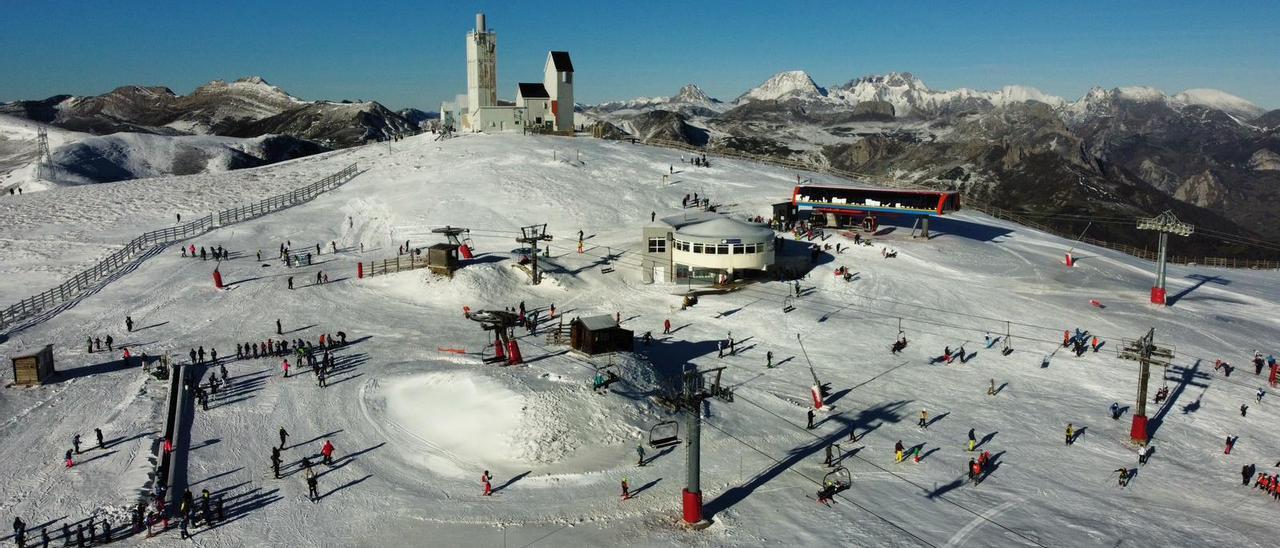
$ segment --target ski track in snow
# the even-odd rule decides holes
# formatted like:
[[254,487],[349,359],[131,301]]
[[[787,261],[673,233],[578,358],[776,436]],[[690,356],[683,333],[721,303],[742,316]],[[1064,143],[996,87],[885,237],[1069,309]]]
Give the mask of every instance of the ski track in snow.
[[[1174,296],[1207,272],[1231,282],[1200,286],[1167,310],[1146,305],[1151,265],[1107,250],[1081,245],[1076,269],[1060,264],[1068,241],[970,212],[936,222],[934,240],[912,241],[903,227],[869,247],[855,246],[810,273],[795,312],[780,311],[788,287],[767,282],[678,311],[677,287],[639,283],[637,245],[649,211],[667,216],[685,193],[704,193],[736,214],[768,215],[770,204],[789,195],[795,172],[722,159],[706,170],[684,165],[675,185],[658,184],[680,152],[588,139],[468,135],[439,143],[422,136],[248,170],[48,190],[0,202],[0,303],[43,291],[139,233],[212,211],[308,184],[355,160],[366,173],[309,203],[210,233],[191,243],[226,247],[238,256],[219,265],[230,290],[211,289],[212,263],[181,257],[175,245],[58,316],[0,341],[0,354],[53,342],[58,369],[73,377],[44,387],[0,390],[0,459],[9,480],[0,485],[0,514],[22,516],[31,525],[118,514],[146,486],[164,410],[164,384],[109,365],[119,354],[85,353],[84,337],[110,334],[139,354],[184,356],[197,345],[232,357],[235,344],[274,338],[277,317],[291,340],[344,330],[353,344],[335,352],[339,367],[322,390],[304,366],[284,380],[278,358],[227,361],[232,382],[195,415],[187,475],[196,493],[204,487],[227,498],[230,521],[193,538],[199,546],[441,545],[793,545],[918,546],[901,528],[935,546],[1027,546],[1002,526],[1048,546],[1199,545],[1268,546],[1274,502],[1238,486],[1240,465],[1253,461],[1270,474],[1276,453],[1274,395],[1252,402],[1258,380],[1246,362],[1255,347],[1269,353],[1280,332],[1277,273],[1170,266],[1169,293]],[[619,313],[638,336],[670,318],[676,332],[615,361],[630,383],[646,383],[645,363],[726,366],[725,383],[738,386],[735,403],[712,402],[703,435],[703,491],[715,525],[698,533],[675,527],[684,472],[683,445],[667,453],[645,447],[650,465],[635,467],[635,447],[667,412],[624,383],[602,396],[589,389],[593,362],[519,332],[526,365],[510,369],[483,365],[478,356],[492,340],[460,311],[513,306],[521,301],[570,317]],[[1127,437],[1131,409],[1117,422],[1106,415],[1111,401],[1131,406],[1136,365],[1114,357],[1123,337],[1135,338],[1154,325],[1159,343],[1177,346],[1176,366],[1205,373],[1171,398],[1155,436],[1156,453],[1127,489],[1118,489],[1108,471],[1136,464]],[[419,270],[356,281],[355,261],[390,258],[406,238],[417,248],[442,240],[429,229],[445,225],[469,227],[478,257],[448,281]],[[553,236],[545,283],[535,287],[510,263],[519,226],[544,222]],[[815,505],[811,497],[823,475],[822,448],[840,442],[855,484],[831,508]],[[972,427],[1000,464],[981,485],[948,487],[966,467],[965,434]],[[813,431],[803,428],[812,376],[794,337],[799,332],[818,378],[831,385],[833,405]],[[317,464],[322,501],[308,502],[298,459],[316,455],[325,438],[337,446],[335,467]],[[1101,334],[1105,350],[1078,357],[1060,351],[1061,330],[1079,327]],[[59,461],[75,432],[91,440],[94,426],[119,444],[88,451],[70,472]],[[297,251],[323,244],[314,266],[286,269],[270,257],[286,238]],[[267,456],[281,425],[291,433],[281,480],[271,479]],[[892,463],[896,440],[923,445],[921,463]],[[928,364],[947,345],[977,353],[966,364]],[[983,332],[1002,337],[1011,319],[1013,355],[982,347]],[[716,359],[715,342],[731,331],[740,343],[737,354]],[[900,317],[911,344],[898,356],[887,353]],[[1074,447],[1060,445],[1068,421],[1086,430]],[[480,497],[479,474],[493,471],[496,495]],[[1239,367],[1229,379],[1208,367],[1218,356]],[[830,276],[842,264],[859,274],[851,283]],[[599,270],[606,247],[616,256],[612,275]],[[639,495],[625,502],[617,497],[623,477]],[[922,407],[936,421],[922,432],[914,422]],[[1222,455],[1222,437],[1242,436],[1232,455]],[[589,237],[584,255],[572,250],[579,228]],[[991,378],[1006,385],[994,399],[984,393]],[[331,285],[312,286],[317,270],[330,274]],[[898,259],[880,258],[881,244],[899,250]],[[125,313],[142,328],[122,334]],[[764,352],[773,350],[776,369],[765,368]],[[176,532],[151,541],[177,545]],[[865,437],[848,443],[849,427]]]

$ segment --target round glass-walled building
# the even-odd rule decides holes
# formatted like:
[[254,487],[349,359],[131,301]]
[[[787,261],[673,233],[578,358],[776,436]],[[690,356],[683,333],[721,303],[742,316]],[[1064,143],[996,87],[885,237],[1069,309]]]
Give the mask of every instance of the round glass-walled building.
[[775,259],[775,232],[766,226],[739,220],[721,214],[700,212],[664,218],[645,227],[644,277],[646,282],[661,281],[685,281],[720,282],[748,276],[768,269]]

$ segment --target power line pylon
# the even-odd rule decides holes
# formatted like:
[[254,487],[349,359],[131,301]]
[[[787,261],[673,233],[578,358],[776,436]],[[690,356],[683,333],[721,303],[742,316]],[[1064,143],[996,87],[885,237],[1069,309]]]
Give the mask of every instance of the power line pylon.
[[1191,235],[1194,231],[1193,225],[1179,221],[1172,211],[1167,210],[1158,216],[1151,218],[1138,219],[1136,227],[1140,230],[1147,230],[1159,232],[1159,246],[1157,263],[1156,282],[1151,291],[1151,303],[1161,305],[1166,305],[1166,291],[1165,287],[1166,275],[1168,235],[1173,234],[1185,237]]
[[1131,429],[1131,442],[1138,445],[1146,445],[1149,439],[1147,428],[1148,420],[1145,409],[1151,364],[1167,367],[1174,357],[1174,349],[1156,346],[1154,342],[1154,327],[1146,335],[1135,341],[1123,340],[1119,358],[1139,361],[1140,367],[1137,399]]

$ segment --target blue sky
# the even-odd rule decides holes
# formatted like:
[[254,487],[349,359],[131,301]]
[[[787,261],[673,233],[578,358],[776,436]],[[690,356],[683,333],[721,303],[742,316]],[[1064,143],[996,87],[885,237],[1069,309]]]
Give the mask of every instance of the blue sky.
[[517,81],[539,81],[546,50],[570,50],[577,73],[576,99],[590,103],[641,96],[671,95],[684,83],[696,83],[713,96],[729,100],[781,70],[806,69],[820,85],[831,86],[868,74],[908,70],[936,89],[963,87],[993,89],[1008,84],[1028,85],[1074,100],[1093,86],[1151,85],[1170,93],[1193,87],[1218,88],[1269,108],[1280,108],[1280,1],[1190,2],[1071,1],[971,2],[891,1],[661,1],[447,2],[290,0],[146,1],[0,0],[0,101],[40,98],[60,93],[99,94],[123,84],[165,85],[182,94],[209,80],[258,75],[304,99],[373,99],[395,108],[410,106],[431,109],[465,88],[464,34],[473,27],[475,10],[483,10],[498,33],[500,96],[511,98]]

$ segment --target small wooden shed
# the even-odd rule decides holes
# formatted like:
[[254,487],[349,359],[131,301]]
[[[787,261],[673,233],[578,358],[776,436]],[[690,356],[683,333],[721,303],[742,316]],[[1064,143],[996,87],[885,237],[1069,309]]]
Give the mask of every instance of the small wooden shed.
[[629,352],[633,350],[633,332],[620,327],[612,316],[602,315],[575,319],[571,324],[570,343],[572,349],[591,355],[621,351]]
[[56,373],[54,366],[52,345],[50,344],[39,350],[22,353],[11,357],[15,381],[15,385],[29,386],[43,384],[52,380]]
[[459,260],[458,252],[459,246],[455,244],[445,243],[438,243],[428,247],[428,263],[431,270],[434,273],[451,277],[454,271],[457,269]]

